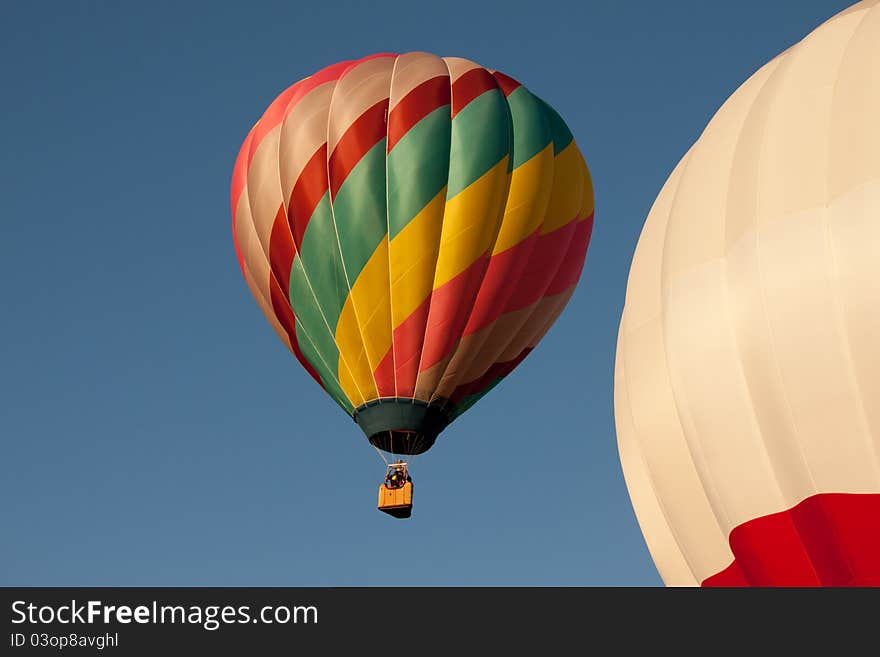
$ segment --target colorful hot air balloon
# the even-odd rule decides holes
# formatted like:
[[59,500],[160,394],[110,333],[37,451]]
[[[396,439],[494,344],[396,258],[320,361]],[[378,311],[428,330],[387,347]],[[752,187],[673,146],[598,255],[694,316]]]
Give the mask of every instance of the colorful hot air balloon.
[[670,176],[648,216],[632,264],[618,342],[615,382],[615,410],[620,454],[628,489],[648,546],[663,579],[668,585],[880,585],[880,2],[871,0],[844,10],[759,70],[724,104]]
[[552,108],[511,78],[463,59],[418,53],[380,54],[332,65],[290,86],[274,100],[245,139],[234,168],[231,196],[235,245],[247,283],[272,326],[313,378],[356,421],[376,448],[400,454],[417,454],[429,449],[440,431],[509,373],[535,346],[567,304],[582,268],[593,222],[593,195],[588,169],[564,122]]

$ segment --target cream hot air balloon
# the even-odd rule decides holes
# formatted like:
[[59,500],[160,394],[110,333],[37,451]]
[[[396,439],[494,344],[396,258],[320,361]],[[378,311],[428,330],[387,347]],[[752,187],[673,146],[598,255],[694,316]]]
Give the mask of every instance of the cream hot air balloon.
[[627,486],[650,552],[667,585],[880,585],[880,0],[868,0],[841,12],[759,70],[731,96],[671,174],[648,216],[631,267],[616,356],[615,411],[620,454]]

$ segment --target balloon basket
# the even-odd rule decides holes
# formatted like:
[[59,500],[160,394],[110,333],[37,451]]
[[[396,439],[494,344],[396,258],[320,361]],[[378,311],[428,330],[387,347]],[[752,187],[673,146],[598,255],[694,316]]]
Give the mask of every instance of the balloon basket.
[[413,492],[413,483],[408,481],[402,486],[398,488],[390,488],[383,483],[379,485],[378,506],[379,510],[396,518],[406,518],[411,517]]

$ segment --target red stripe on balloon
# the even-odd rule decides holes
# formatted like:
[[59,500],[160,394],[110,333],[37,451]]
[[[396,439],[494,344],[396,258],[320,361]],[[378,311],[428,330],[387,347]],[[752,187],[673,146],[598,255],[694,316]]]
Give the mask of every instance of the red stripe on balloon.
[[495,363],[480,377],[471,382],[458,386],[453,392],[450,397],[451,401],[456,404],[466,397],[480,392],[497,379],[505,377],[517,367],[528,355],[532,351],[532,347],[526,347],[523,351],[512,360],[503,362]]
[[[394,352],[396,362],[397,396],[413,395],[421,355],[421,370],[426,370],[447,356],[460,338],[486,328],[503,314],[530,306],[542,298],[566,291],[576,284],[582,269],[592,230],[592,215],[583,221],[573,221],[545,235],[535,234],[511,248],[488,259],[482,257],[460,274],[432,293],[393,333],[393,344],[376,369],[376,373],[386,370]],[[454,331],[432,331],[426,326],[429,310],[432,318],[432,325],[452,322]],[[471,382],[480,390],[486,383]],[[518,364],[527,353],[509,363]],[[487,374],[490,383],[498,376]],[[470,388],[459,397],[473,393]],[[477,287],[475,299],[473,287]]]
[[409,92],[394,108],[390,114],[388,124],[388,140],[386,148],[389,153],[405,134],[423,118],[435,110],[446,105],[450,105],[450,85],[448,76],[442,75],[427,80],[421,83]]
[[[395,361],[396,392],[397,396],[410,396],[414,394],[418,372],[428,369],[448,354],[459,339],[475,294],[488,261],[488,256],[482,256],[462,272],[440,287],[436,289],[393,331],[392,346],[383,358],[376,370],[385,369],[389,360]],[[433,330],[452,323],[452,330]]]
[[430,294],[393,332],[392,346],[387,353],[380,364],[378,370],[387,367],[387,362],[392,362],[395,368],[396,390],[397,396],[412,397],[415,392],[415,384],[417,379],[419,362],[424,338],[426,324],[430,306]]
[[580,271],[589,241],[589,227],[583,222],[573,221],[543,236],[536,233],[513,247],[492,257],[463,334],[468,335],[483,329],[504,313],[524,308],[534,303],[544,296],[548,296],[568,287],[572,284],[562,285],[573,277],[576,282]]
[[338,80],[353,62],[349,60],[331,65],[306,78],[295,83],[289,87],[271,103],[254,128],[254,139],[249,153],[254,153],[266,135],[280,123],[288,115],[301,99],[317,87],[328,82]]
[[326,165],[327,144],[325,142],[312,156],[295,182],[288,206],[288,219],[290,227],[297,249],[301,248],[303,237],[310,219],[320,201],[328,190],[328,183]]
[[386,114],[390,99],[385,98],[368,109],[355,120],[342,136],[331,155],[328,163],[331,194],[334,198],[349,174],[368,151],[386,136]]
[[735,559],[728,567],[702,581],[704,586],[880,586],[880,494],[823,493],[811,496],[790,509],[748,521],[734,528],[728,540]]
[[[469,335],[478,331],[495,321],[503,312],[512,296],[518,292],[523,275],[533,258],[540,259],[544,257],[542,251],[535,248],[541,243],[537,231],[524,240],[512,247],[491,257],[485,274],[462,335]],[[563,229],[550,233],[554,235],[560,233]]]
[[498,84],[494,76],[483,68],[479,67],[468,71],[455,81],[452,86],[452,113],[453,118],[472,101],[483,93],[493,89],[498,89]]
[[[537,244],[531,252],[527,269],[520,277],[507,279],[517,281],[515,294],[506,296],[504,312],[510,312],[530,306],[543,298],[557,295],[567,291],[575,286],[582,270],[592,231],[593,219],[592,213],[586,220],[570,223],[550,233],[540,236]],[[508,375],[528,354],[533,348],[528,347],[512,360],[494,364],[480,378],[457,387],[450,397],[456,404],[466,397],[480,392],[496,380]],[[479,330],[492,323],[503,313],[498,311],[496,306],[489,311],[484,308],[477,310],[483,290],[482,287],[472,315],[465,330],[465,334]],[[490,295],[498,294],[498,287],[505,278],[500,267],[492,274],[498,276],[498,281],[491,282]],[[491,275],[488,271],[483,284],[484,288]],[[476,324],[475,316],[482,321],[489,320],[482,324]],[[505,254],[494,255],[492,260]],[[492,302],[492,296],[485,297]]]
[[501,314],[513,312],[525,308],[546,295],[548,290],[564,263],[576,232],[577,222],[572,221],[549,233],[539,236],[522,274],[517,282],[516,290],[507,300]]
[[392,53],[380,53],[357,60],[345,60],[326,67],[312,75],[291,85],[274,100],[250,131],[241,148],[235,166],[231,188],[231,201],[233,214],[246,180],[251,156],[259,146],[265,136],[287,116],[301,99],[320,85],[338,80],[344,73],[359,63],[378,57],[397,56]]
[[377,389],[378,395],[382,397],[396,396],[394,361],[392,355],[392,349],[389,349],[385,356],[373,372],[374,379]]
[[286,89],[278,96],[273,101],[265,111],[254,128],[254,136],[250,151],[251,155],[255,152],[265,138],[275,127],[279,125],[295,103],[291,102],[304,81],[298,81]]
[[493,75],[497,81],[499,86],[506,97],[510,95],[514,91],[521,86],[521,83],[510,77],[498,71],[494,71]]
[[296,343],[295,322],[295,317],[286,296],[283,292],[275,279],[270,275],[269,286],[271,304],[276,317],[288,336],[292,345]]
[[295,318],[286,294],[282,291],[274,277],[270,277],[270,298],[275,314],[288,336],[291,348],[296,358],[318,384],[323,388],[324,386],[318,373],[312,365],[305,357],[300,348],[296,335]]
[[[282,93],[285,103],[281,105],[281,96],[275,100],[248,134],[241,147],[234,166],[230,192],[234,226],[234,214],[242,192],[246,184],[251,157],[265,136],[284,119],[303,97],[320,85],[337,80],[352,63],[351,59],[324,68],[313,75],[292,85]],[[239,252],[239,260],[243,270],[243,258]],[[239,250],[236,242],[236,249]]]
[[488,255],[482,255],[463,271],[432,292],[419,371],[428,370],[446,357],[461,337],[476,295],[478,291],[489,261]]
[[292,264],[296,251],[291,234],[284,206],[280,206],[272,226],[269,243],[269,261],[270,267],[280,287],[287,297],[289,289]]
[[593,215],[591,214],[588,218],[575,224],[575,231],[572,237],[569,248],[563,261],[552,282],[543,296],[552,296],[563,292],[576,284],[582,271],[593,228]]

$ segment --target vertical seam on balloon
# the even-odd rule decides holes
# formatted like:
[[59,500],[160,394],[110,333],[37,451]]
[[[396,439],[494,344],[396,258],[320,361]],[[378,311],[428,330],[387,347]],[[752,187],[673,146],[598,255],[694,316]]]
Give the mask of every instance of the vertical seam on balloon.
[[[558,320],[568,303],[567,299],[565,303],[555,314],[550,313],[539,326],[537,330],[533,332],[531,336],[525,345],[523,349],[530,348],[533,350],[537,348],[539,342],[543,340],[543,337]],[[530,319],[535,316],[540,301],[551,298],[555,299],[567,294],[569,295],[569,300],[573,295],[580,278],[580,271],[576,282],[569,288],[561,291],[554,295],[542,297],[534,306],[532,311],[529,316]],[[569,245],[569,250],[573,245],[574,237],[573,235]]]
[[[499,234],[504,217],[504,212],[509,194],[511,179],[513,140],[513,128],[511,114],[507,98],[501,91],[496,79],[489,73],[495,85],[495,90],[502,96],[508,119],[508,145],[506,157],[508,161],[508,169],[505,186],[505,190],[500,200],[500,211],[492,238],[485,253],[479,256],[478,260],[486,254],[490,258]],[[461,335],[457,336],[450,352],[444,356],[446,362],[437,380],[437,386],[441,382],[461,342]],[[467,315],[462,325],[462,329],[466,326],[473,310],[473,306],[480,289],[488,267],[488,261],[483,270],[470,303],[470,307],[466,311]],[[436,386],[429,396],[429,404],[436,399]],[[421,370],[423,350],[420,356],[419,371]],[[450,112],[453,105],[453,100],[450,94]],[[436,281],[436,269],[435,271],[435,283]],[[450,131],[452,126],[450,121]],[[450,139],[450,149],[452,144]]]
[[[813,493],[819,492],[808,460],[799,440],[799,430],[786,389],[784,376],[775,349],[777,342],[767,309],[764,271],[762,267],[761,248],[761,215],[759,211],[760,205],[760,187],[756,185],[755,194],[755,227],[754,231],[755,249],[755,262],[758,298],[762,315],[769,339],[771,364],[778,380],[783,404],[796,439],[795,444],[803,460],[804,467],[809,477]],[[778,76],[783,77],[782,73],[791,63],[791,54],[799,49],[800,44],[795,44],[768,79],[761,92],[767,89],[770,81]],[[760,182],[763,166],[766,141],[763,137],[766,131],[766,120],[761,127],[762,136],[755,166],[757,170],[756,177]],[[765,443],[762,441],[780,493],[783,492]],[[779,92],[779,84],[772,89],[773,97],[768,100],[771,111]],[[797,500],[784,500],[787,508]],[[758,431],[763,433],[759,422]],[[742,364],[741,351],[738,352]]]
[[[731,559],[736,559],[729,542],[729,530],[724,529],[732,524],[728,513],[718,494],[711,471],[708,467],[700,467],[699,463],[703,463],[703,459],[696,456],[694,446],[688,435],[683,416],[682,404],[677,393],[671,370],[670,350],[668,345],[666,324],[665,320],[668,314],[666,307],[664,289],[666,262],[665,256],[672,216],[674,212],[681,183],[690,167],[693,153],[693,147],[686,155],[687,159],[682,169],[676,189],[671,198],[666,224],[664,228],[660,260],[660,270],[658,279],[660,302],[660,336],[666,369],[665,373],[669,383],[669,389],[682,437],[695,472],[704,489],[704,493],[721,536],[731,555]],[[724,527],[719,520],[719,516],[724,518]],[[712,491],[712,495],[707,494]]]
[[[449,151],[446,183],[442,189],[448,190],[444,196],[444,206],[440,221],[438,239],[442,241],[442,231],[446,216],[448,195],[449,180],[452,164],[452,136],[453,122],[452,72],[445,57],[439,57],[447,71],[447,76],[450,84],[449,109]],[[428,321],[435,291],[433,283],[437,275],[437,267],[440,260],[440,246],[438,245],[436,258],[434,262],[434,270],[432,278],[432,285],[427,298],[427,307],[425,311],[425,324],[422,330],[422,337],[419,349],[419,357],[413,389],[413,393],[411,403],[414,404],[418,396],[418,389],[421,372],[422,359],[424,354],[424,344],[428,328]],[[432,398],[428,395],[427,403]]]
[[[291,307],[291,312],[294,317],[295,322],[294,331],[298,327],[302,330],[303,334],[321,361],[328,370],[332,379],[339,385],[338,379],[336,380],[332,369],[325,359],[306,329],[304,324],[300,321],[296,314]],[[341,406],[347,412],[343,404],[341,404],[331,392],[322,386],[329,396]],[[270,275],[274,281],[278,284],[277,278],[272,270],[270,265],[269,270]],[[249,276],[253,277],[250,267],[247,263],[244,264]],[[263,297],[270,308],[271,306],[271,298]],[[288,339],[296,339],[295,335]],[[351,405],[351,400],[345,398]],[[318,372],[319,377],[322,375]],[[339,386],[341,391],[343,389]],[[280,284],[278,288],[281,288]]]
[[[804,466],[814,492],[817,492],[815,480],[808,461],[798,438],[798,429],[784,383],[784,379],[775,351],[776,341],[767,310],[760,250],[760,187],[756,184],[755,193],[755,226],[754,230],[756,278],[761,311],[768,336],[770,359],[778,379],[782,400],[795,437],[795,445],[802,458]],[[791,502],[787,500],[772,458],[764,439],[765,432],[754,410],[754,396],[747,376],[740,344],[735,331],[731,331],[733,338],[740,367],[740,373],[751,402],[752,418],[760,439],[758,443],[763,450],[771,475],[784,506],[789,506]],[[770,111],[779,92],[779,83],[770,88],[770,82],[782,76],[784,69],[791,65],[790,55],[798,48],[799,44],[795,44],[768,77],[755,97],[744,120],[745,125],[760,98],[765,92],[773,94],[767,99]],[[815,568],[814,563],[797,523],[792,522],[792,526],[798,535],[801,547],[818,582],[822,581]],[[766,142],[763,138],[766,128],[766,121],[761,124],[761,137],[756,165],[757,170],[756,177],[760,183],[763,158]],[[743,574],[746,580],[751,582],[750,574],[744,567]],[[725,304],[728,299],[728,285],[723,288]],[[726,244],[726,225],[728,213],[724,214]],[[725,259],[724,274],[727,283],[727,268]],[[735,153],[742,135],[742,130],[738,137]]]
[[[573,293],[578,281],[568,288],[552,295],[546,294],[552,285],[574,243],[576,229],[572,229],[558,266],[550,277],[540,296],[527,306],[511,312],[515,313],[524,310],[528,310],[528,314],[522,315],[519,326],[502,345],[495,342],[499,358],[514,344],[520,341],[523,345],[522,349],[513,359],[492,361],[479,375],[457,383],[456,387],[476,381],[483,377],[495,366],[519,358],[523,351],[529,350],[533,351],[546,333],[555,324],[568,302],[560,308],[558,313],[552,313],[546,317],[544,322],[528,334],[524,330],[535,316],[543,302],[549,299],[557,299],[560,295]],[[482,396],[508,376],[521,364],[525,356],[510,371],[495,378],[487,387],[467,396],[480,395],[467,408],[476,403]],[[493,326],[482,344],[492,344],[495,330]],[[556,230],[564,230],[571,225],[581,222],[576,216],[570,223]],[[498,319],[504,317],[509,313],[502,313]],[[529,335],[528,340],[524,340],[525,335]]]
[[[329,149],[329,133],[333,108],[333,102],[336,98],[338,85],[347,74],[364,61],[358,60],[346,69],[340,76],[331,94],[331,98],[328,107],[328,119],[326,129],[326,137],[328,145],[327,154],[326,172],[328,183],[328,195],[331,217],[344,276],[349,292],[346,301],[350,301],[353,313],[369,370],[376,390],[376,397],[380,396],[378,382],[375,375],[374,365],[371,361],[366,341],[357,311],[355,300],[352,294],[352,287],[342,249],[335,215],[334,202],[330,174],[330,160],[333,154]],[[355,373],[351,373],[356,386]],[[365,404],[369,400],[363,394]]]
[[[872,438],[873,430],[865,408],[865,403],[855,370],[855,363],[852,353],[852,349],[843,318],[839,296],[839,287],[833,283],[840,278],[832,277],[829,283],[832,293],[832,299],[835,311],[836,324],[839,336],[844,345],[844,351],[849,375],[853,385],[854,394],[858,401],[860,416],[865,431],[866,441],[870,451],[873,455],[878,484],[880,484],[880,452]],[[838,66],[838,73],[835,77],[831,95],[831,106],[833,107],[839,80],[839,73],[843,65],[852,42],[872,10],[880,10],[880,3],[866,10],[851,34]],[[832,272],[836,274],[838,270],[836,253],[830,235],[831,231],[828,219],[828,209],[827,204],[822,213],[826,249],[829,255]],[[832,112],[829,108],[829,123],[827,148],[826,185],[825,199],[829,199],[830,187],[828,177],[830,169],[831,133]]]
[[[677,396],[671,370],[665,323],[666,314],[663,285],[666,258],[664,256],[668,240],[669,228],[680,186],[691,161],[692,150],[689,150],[671,198],[663,233],[663,244],[661,245],[660,270],[657,281],[660,300],[659,320],[658,324],[664,365],[664,374],[669,387],[669,392],[683,443],[690,460],[693,471],[702,488],[703,495],[710,510],[721,541],[728,553],[731,563],[736,559],[729,541],[729,531],[724,528],[719,520],[719,516],[723,516],[726,527],[731,524],[726,509],[722,506],[720,510],[712,500],[720,497],[716,494],[710,496],[706,490],[716,490],[712,475],[708,468],[702,468],[697,464],[703,460],[696,457],[692,443],[688,438],[688,434],[682,415],[681,404]],[[684,549],[682,555],[688,564],[693,563]],[[676,537],[678,533],[671,523],[671,529]],[[701,577],[694,572],[696,579],[702,581]],[[658,497],[658,502],[662,502]]]
[[[531,311],[522,318],[522,322],[519,329],[511,335],[503,346],[497,350],[499,355],[504,353],[504,352],[519,336],[521,330],[528,322],[536,311],[538,306],[543,298],[546,291],[552,284],[553,279],[561,266],[565,254],[570,246],[574,236],[574,232],[573,230],[569,240],[565,247],[565,252],[557,265],[556,269],[552,275],[548,277],[548,283],[542,294],[532,305]],[[546,114],[546,104],[541,99],[537,99],[540,101],[541,113],[547,123],[551,138],[549,144],[553,145],[552,129],[549,124],[549,120]],[[544,211],[544,217],[538,226],[535,231],[539,236],[541,227],[546,219],[546,215],[550,202],[550,196],[548,196]],[[492,343],[492,339],[495,328],[494,326],[482,344]],[[473,379],[475,380],[481,376],[485,375],[492,366],[497,363],[493,362],[488,364],[486,370]],[[554,179],[556,174],[556,154],[554,153],[551,166],[554,168]],[[458,344],[456,344],[451,354],[447,365],[452,362],[452,360],[458,347]],[[508,108],[508,113],[511,118],[511,131],[513,130],[512,117],[506,95],[505,98],[505,102]],[[586,191],[585,187],[582,191],[581,202],[578,207],[582,204],[583,195]],[[503,222],[503,214],[500,222],[499,220],[499,233],[500,231],[500,227]],[[509,196],[509,188],[511,177],[508,181],[508,189],[507,193]],[[572,219],[572,223],[577,221],[577,215]],[[494,240],[493,242],[493,247],[490,247],[489,251],[490,255],[494,246]],[[441,376],[438,382],[443,380],[443,376]],[[533,249],[538,247],[537,242],[533,248]],[[521,275],[521,276],[525,274],[525,268]],[[507,196],[505,196],[505,205],[507,200]],[[511,149],[513,146],[511,138]],[[496,231],[496,242],[498,234]],[[470,311],[468,314],[468,320],[470,316]],[[500,377],[504,379],[507,375]],[[561,227],[558,229],[562,229],[565,227]],[[514,285],[515,283],[513,282],[510,284]],[[444,376],[446,368],[444,368]],[[520,279],[516,281],[517,284]]]
[[[667,512],[663,498],[658,494],[652,470],[639,440],[635,440],[631,442],[635,448],[644,467],[647,479],[660,512],[686,566],[690,571],[695,586],[701,581],[696,574],[696,570],[680,537]],[[634,432],[638,433],[636,420],[633,411],[629,386],[629,377],[624,374],[623,385],[627,394],[626,412],[629,417]],[[621,348],[622,353],[624,372],[628,370],[627,365],[626,344],[624,343]],[[625,312],[624,307],[624,315],[621,319],[620,329],[622,334]],[[626,474],[622,459],[620,463],[626,482]],[[734,556],[731,551],[731,559]],[[636,511],[633,503],[633,510]],[[620,438],[618,434],[618,443]]]
[[[314,349],[316,353],[330,373],[330,377],[338,384],[340,384],[333,374],[334,370],[328,363],[314,341],[309,334],[305,327],[304,323],[300,321],[289,299],[289,291],[285,291],[280,284],[268,256],[266,259],[268,270],[272,280],[285,295],[295,322],[294,330],[301,329],[303,333],[307,338]],[[247,196],[248,203],[251,209],[251,219],[255,235],[262,245],[267,248],[260,237],[253,219],[253,206],[248,186],[245,186],[244,191]],[[349,400],[342,390],[343,394],[349,403],[353,403]],[[329,395],[335,399],[335,397],[325,388]],[[270,308],[272,299],[268,299]],[[297,339],[295,334],[292,339]],[[276,313],[276,320],[278,318]]]
[[[236,161],[241,161],[241,169],[240,174],[244,179],[244,183],[238,193],[238,197],[231,197],[230,202],[232,217],[232,228],[233,242],[237,258],[240,266],[244,267],[244,257],[239,244],[236,229],[237,216],[236,215],[236,208],[240,200],[240,196],[247,184],[247,173],[249,166],[247,159],[243,154],[245,150],[250,151],[253,134],[256,126],[256,122],[248,133],[242,145]],[[235,186],[235,170],[234,168],[231,184]]]
[[[280,285],[271,263],[267,255],[266,260],[269,274],[274,282],[285,294],[290,304],[291,312],[294,316],[295,324],[294,331],[298,325],[301,328],[321,360],[328,369],[332,378],[334,369],[328,364],[310,336],[302,323],[297,316],[293,308],[293,304],[289,300],[289,291],[285,291]],[[268,245],[264,243],[256,227],[254,216],[254,206],[250,191],[250,186],[245,184],[243,192],[246,196],[248,205],[250,209],[250,220],[256,237],[260,242],[263,247],[264,256],[268,250]],[[340,388],[347,400],[347,396],[340,386]],[[351,399],[347,401],[354,406]],[[330,396],[335,399],[335,397],[327,391]],[[246,173],[250,171],[249,164]],[[279,143],[281,134],[279,130]],[[282,190],[282,200],[283,198],[283,188]],[[337,379],[336,383],[339,383]]]
[[[854,373],[854,364],[850,345],[843,321],[838,289],[832,276],[828,281],[838,336],[844,346],[844,357],[852,387],[860,409],[860,419],[866,434],[869,449],[873,452],[875,463],[880,462],[877,451],[870,437],[871,431],[857,379]],[[852,31],[839,60],[830,96],[826,145],[825,170],[825,199],[829,199],[829,178],[830,164],[832,111],[840,74],[849,48],[856,34],[865,22],[870,10],[866,10]],[[858,569],[854,567],[849,554],[840,548],[842,542],[834,524],[823,514],[826,530],[835,537],[835,554],[846,564],[850,582],[856,576]],[[837,271],[837,263],[830,235],[830,228],[828,220],[828,207],[827,202],[821,213],[824,242],[832,273]],[[827,585],[835,582],[822,582]],[[793,518],[793,522],[797,527],[797,523]],[[818,504],[823,504],[820,498]]]
[[[467,327],[474,309],[474,304],[478,296],[487,272],[491,263],[492,254],[503,224],[509,198],[513,174],[514,150],[514,133],[513,118],[507,94],[502,93],[508,114],[509,124],[509,138],[508,159],[511,169],[507,182],[507,190],[504,197],[502,211],[495,237],[488,251],[489,259],[467,317],[463,326]],[[460,347],[463,336],[459,336],[458,340],[451,350],[444,370],[438,379],[438,386],[442,385],[443,380]],[[550,138],[548,145],[553,146],[552,132],[543,109],[543,105],[539,105],[541,109],[541,115]],[[477,351],[490,342],[493,330],[489,330],[483,338]],[[538,240],[536,235],[540,230],[540,223],[533,232],[522,241],[533,239]],[[525,272],[525,266],[520,273],[520,278],[509,282],[512,287],[518,284]],[[488,364],[485,370],[478,375],[475,380],[485,375],[495,363]],[[542,214],[546,215],[546,211],[550,201],[550,197],[548,193]],[[529,251],[529,258],[537,246],[536,241]],[[555,155],[551,160],[550,166],[555,169]],[[450,385],[451,390],[460,383],[465,383],[457,381]],[[437,391],[432,392],[431,401],[437,398]],[[506,348],[517,334],[513,334],[505,347]],[[493,70],[488,72],[495,78]],[[510,247],[515,248],[518,244]],[[523,87],[530,94],[532,93]],[[498,317],[493,322],[497,322]],[[499,353],[504,353],[502,349]],[[527,317],[524,322],[528,321]]]
[[[718,521],[717,513],[709,497],[705,492],[705,483],[704,478],[697,465],[682,419],[678,401],[676,397],[670,372],[668,355],[665,345],[665,336],[663,300],[663,264],[664,260],[662,256],[667,239],[669,223],[681,181],[690,162],[690,150],[685,156],[684,165],[676,181],[675,190],[671,192],[670,205],[665,217],[665,224],[663,232],[663,243],[661,247],[660,270],[657,280],[658,294],[660,298],[660,307],[658,315],[658,323],[664,366],[663,373],[668,384],[676,419],[680,430],[684,446],[689,456],[694,473],[704,489],[703,493],[717,527],[721,542],[729,553],[732,562],[735,558],[727,539],[727,532],[722,528]],[[701,581],[692,565],[687,544],[679,540],[679,534],[675,524],[669,522],[670,530],[677,545],[685,545],[685,549],[681,549],[681,555],[690,568],[696,580]],[[670,517],[666,512],[664,501],[658,495],[656,499],[667,521]],[[653,487],[653,473],[649,462],[647,468]],[[635,417],[630,407],[630,412],[635,429]],[[624,367],[626,368],[627,357],[624,352]],[[627,384],[628,397],[631,398],[629,388]]]
[[388,167],[389,159],[391,98],[394,88],[395,75],[401,56],[397,55],[394,62],[389,82],[389,103],[385,113],[385,132],[386,136],[385,155],[385,195],[386,229],[387,233],[386,242],[387,256],[389,308],[389,335],[391,343],[390,347],[392,362],[392,375],[394,387],[394,398],[398,397],[398,389],[396,359],[396,351],[394,343],[394,319],[393,290],[391,264],[391,244],[392,238],[390,226],[389,184]]
[[[282,204],[285,210],[285,215],[289,218],[287,222],[296,257],[299,257],[302,266],[303,276],[314,300],[317,309],[339,354],[339,358],[349,374],[359,395],[366,401],[366,397],[360,389],[350,366],[344,356],[335,337],[335,331],[331,328],[321,304],[318,299],[310,279],[305,262],[302,258],[299,247],[293,237],[293,232],[290,224],[289,203],[284,194],[279,165],[278,169],[279,183],[281,187]],[[336,383],[345,396],[349,396],[342,385],[338,375],[339,363],[328,364],[321,353],[322,360],[327,367]],[[278,151],[277,158],[280,164],[280,147],[285,125],[290,114],[291,108],[289,104],[279,125]],[[290,290],[283,290],[287,297],[293,312],[293,306]],[[353,400],[347,400],[355,407]],[[320,353],[313,341],[317,353]],[[334,88],[338,80],[333,82]],[[327,192],[329,200],[329,187]],[[329,118],[329,106],[328,108],[328,120]]]
[[[553,284],[553,282],[562,266],[566,256],[574,241],[576,232],[576,226],[574,226],[562,252],[562,256],[552,274],[548,278],[547,285],[542,292],[541,296],[532,304],[528,314],[523,317],[520,327],[517,332],[512,334],[503,347],[498,354],[504,353],[521,335],[524,328],[535,315],[541,303],[546,298],[546,293]],[[585,184],[581,190],[581,194],[580,201],[578,205],[578,213],[570,222],[556,229],[563,230],[569,226],[589,217],[590,215],[581,219],[579,215],[580,210],[583,205],[583,198],[587,191],[587,187]],[[542,113],[549,125],[549,119],[546,113],[548,109],[551,109],[547,103],[539,99]],[[540,232],[543,225],[547,219],[546,212],[549,208],[550,198],[548,198],[545,210],[545,216],[541,223],[536,230],[540,240]],[[540,335],[542,330],[546,325],[543,324],[527,342],[531,342],[535,336]],[[553,163],[554,173],[554,179],[556,175],[556,155],[554,151]],[[566,148],[573,145],[580,152],[572,136],[572,138]],[[554,144],[555,151],[555,144],[552,138],[552,126],[551,129],[551,144]],[[491,342],[491,334],[486,341]],[[524,348],[528,347],[527,343]],[[555,318],[551,324],[555,322]],[[489,366],[491,368],[494,363]],[[581,177],[582,182],[584,177]],[[538,248],[536,243],[535,248]],[[585,161],[584,166],[586,167]]]

